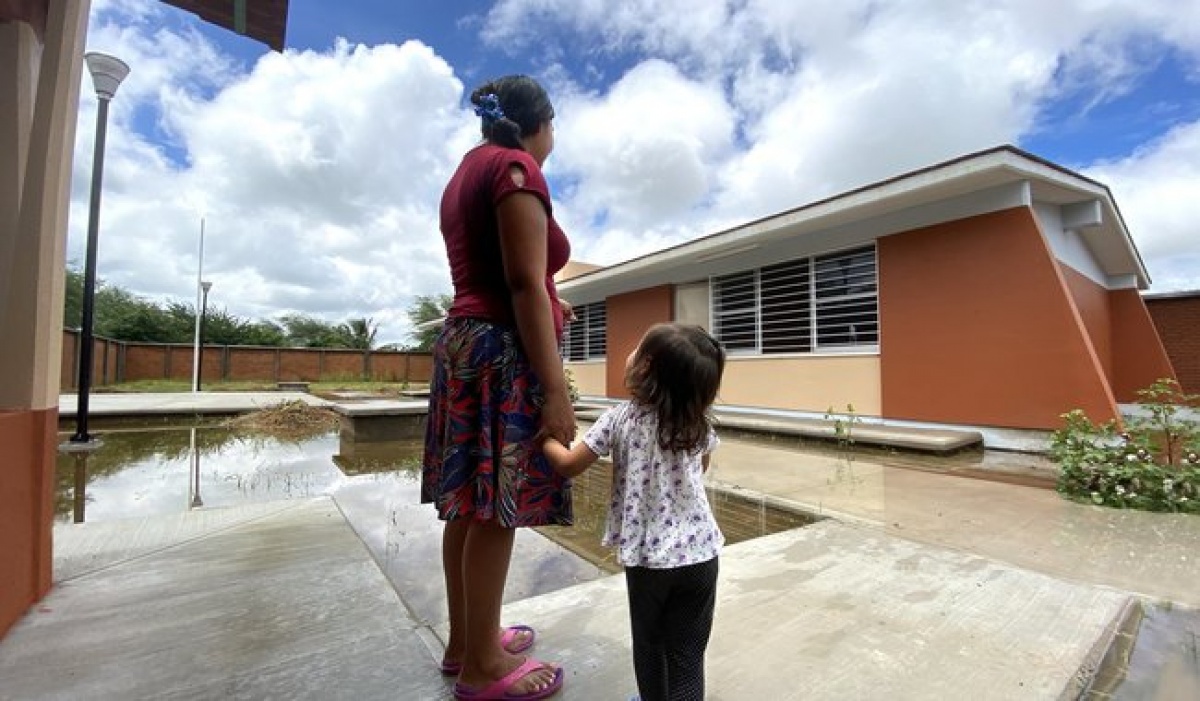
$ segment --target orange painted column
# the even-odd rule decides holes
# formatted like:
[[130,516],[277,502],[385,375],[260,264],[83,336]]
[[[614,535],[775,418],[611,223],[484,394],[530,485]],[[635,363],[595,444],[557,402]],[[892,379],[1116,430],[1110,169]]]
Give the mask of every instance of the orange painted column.
[[881,397],[884,417],[985,426],[1053,429],[1061,426],[1060,414],[1075,408],[1083,408],[1094,421],[1117,417],[1115,400],[1102,363],[1061,272],[1029,209],[1021,207],[884,237],[878,241],[881,338]]
[[1138,390],[1144,389],[1157,380],[1168,378],[1178,380],[1166,350],[1144,301],[1136,289],[1113,290],[1109,293],[1112,312],[1112,344],[1114,361],[1113,388],[1117,400],[1123,403],[1138,401]]
[[0,636],[52,587],[53,495],[60,383],[66,236],[72,161],[89,0],[42,0],[18,5],[39,12],[37,29],[22,20],[0,22],[0,109],[0,328],[5,336],[0,348]]
[[52,532],[54,493],[54,478],[57,424],[57,410],[0,412],[0,445],[5,447],[0,453],[0,636],[25,613],[28,607],[48,591],[52,581]]
[[1111,385],[1113,378],[1113,354],[1112,350],[1113,318],[1108,290],[1067,265],[1060,263],[1059,267],[1095,351]]

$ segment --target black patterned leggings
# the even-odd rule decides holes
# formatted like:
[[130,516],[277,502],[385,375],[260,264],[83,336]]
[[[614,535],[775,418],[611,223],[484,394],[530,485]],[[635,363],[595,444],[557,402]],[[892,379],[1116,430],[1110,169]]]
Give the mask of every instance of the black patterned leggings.
[[704,658],[712,627],[718,570],[718,558],[705,562],[673,569],[653,569],[641,567],[625,568],[633,644],[634,669],[641,701],[701,701],[705,695]]

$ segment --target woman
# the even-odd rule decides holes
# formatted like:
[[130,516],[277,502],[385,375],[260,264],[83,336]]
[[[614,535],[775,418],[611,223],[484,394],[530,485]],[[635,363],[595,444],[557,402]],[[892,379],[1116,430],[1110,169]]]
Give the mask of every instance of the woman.
[[558,349],[567,307],[558,301],[552,277],[569,259],[569,242],[553,219],[549,190],[540,168],[554,146],[552,106],[544,89],[528,76],[509,76],[489,82],[472,92],[471,101],[482,121],[483,142],[467,153],[444,190],[440,212],[441,228],[447,249],[455,293],[446,323],[436,343],[422,482],[422,502],[433,502],[445,523],[442,547],[450,629],[442,670],[459,676],[454,690],[458,699],[541,699],[556,693],[564,681],[562,668],[519,655],[533,644],[534,630],[525,626],[501,630],[500,611],[516,527],[573,523],[570,484],[550,467],[539,447],[544,436],[568,442],[575,436],[575,418]]

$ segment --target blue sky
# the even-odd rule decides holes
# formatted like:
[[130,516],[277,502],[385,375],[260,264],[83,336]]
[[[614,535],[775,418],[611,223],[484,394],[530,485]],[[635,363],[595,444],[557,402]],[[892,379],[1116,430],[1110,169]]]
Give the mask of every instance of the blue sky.
[[[846,0],[836,3],[796,0],[291,0],[286,52],[279,54],[153,0],[94,0],[87,47],[125,58],[133,70],[113,104],[106,162],[99,275],[150,299],[190,299],[194,295],[200,218],[206,225],[205,276],[215,282],[210,302],[252,320],[299,312],[337,321],[366,315],[379,323],[382,342],[403,341],[409,331],[404,312],[415,295],[450,291],[435,215],[441,185],[479,132],[463,96],[487,77],[522,71],[541,78],[555,101],[557,146],[546,167],[556,196],[556,214],[572,238],[575,259],[606,265],[972,151],[1008,142],[1106,183],[1112,190],[1158,291],[1200,288],[1200,0],[962,0]],[[87,88],[81,98],[68,259],[82,261],[95,102]]]

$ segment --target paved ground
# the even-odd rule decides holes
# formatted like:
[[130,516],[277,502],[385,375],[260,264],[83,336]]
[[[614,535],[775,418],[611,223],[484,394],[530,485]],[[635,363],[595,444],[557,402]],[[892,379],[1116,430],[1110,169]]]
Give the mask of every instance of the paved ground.
[[[816,525],[728,547],[723,557],[718,610],[708,673],[711,699],[1048,699],[1072,697],[1082,688],[1137,596],[1200,608],[1200,518],[1116,511],[1067,503],[1048,490],[873,465],[866,459],[824,471],[797,467],[785,447],[732,439],[724,442],[711,478],[725,488],[832,517]],[[448,684],[433,667],[443,629],[436,521],[405,487],[374,477],[350,481],[330,497],[227,509],[203,509],[174,517],[56,528],[57,588],[0,643],[0,699],[83,698],[448,698]],[[563,663],[569,672],[562,699],[626,699],[633,689],[622,578],[604,575],[533,532],[522,532],[507,596],[506,621],[534,623],[541,635],[536,654]],[[1194,677],[1185,672],[1168,687],[1151,687],[1145,698],[1200,698]],[[1171,669],[1192,664],[1181,658],[1164,663]]]

